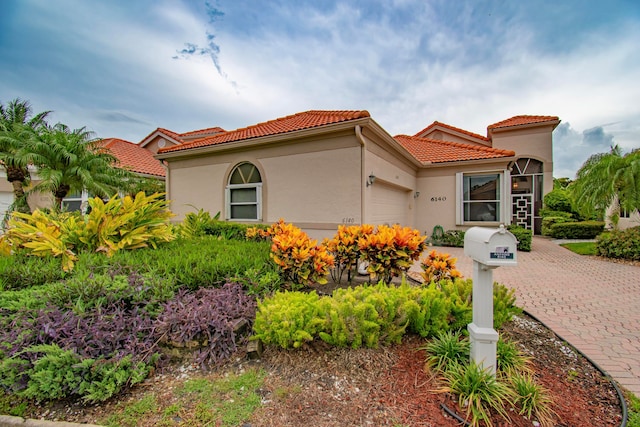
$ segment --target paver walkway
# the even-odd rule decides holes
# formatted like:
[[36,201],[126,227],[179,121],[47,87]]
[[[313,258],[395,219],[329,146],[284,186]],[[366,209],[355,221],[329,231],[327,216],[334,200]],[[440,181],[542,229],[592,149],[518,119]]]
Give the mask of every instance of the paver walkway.
[[[585,354],[616,380],[621,385],[640,397],[640,267],[598,260],[592,257],[578,255],[560,246],[549,239],[535,236],[531,252],[518,251],[518,265],[514,267],[501,267],[493,270],[493,280],[516,289],[517,304],[544,323],[565,340]],[[434,247],[437,251],[448,253],[458,258],[457,267],[465,277],[473,278],[473,261],[465,255],[462,248]]]

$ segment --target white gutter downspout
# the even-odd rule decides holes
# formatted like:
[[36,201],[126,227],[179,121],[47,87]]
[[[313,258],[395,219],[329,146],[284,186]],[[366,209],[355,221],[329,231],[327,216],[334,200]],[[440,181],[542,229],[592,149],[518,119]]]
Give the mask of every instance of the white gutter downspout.
[[365,223],[365,187],[363,184],[366,179],[365,164],[365,142],[364,138],[362,134],[362,129],[360,125],[355,125],[355,133],[357,138],[361,145],[361,182],[360,180],[361,188],[361,219],[360,223],[363,224]]

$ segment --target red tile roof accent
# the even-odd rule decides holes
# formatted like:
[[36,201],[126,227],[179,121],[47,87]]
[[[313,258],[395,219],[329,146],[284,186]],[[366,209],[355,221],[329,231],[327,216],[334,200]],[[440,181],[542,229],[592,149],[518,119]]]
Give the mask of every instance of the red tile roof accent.
[[152,152],[131,142],[115,138],[107,138],[101,140],[101,145],[110,150],[114,156],[118,159],[119,165],[137,173],[165,177],[166,173],[165,169],[159,161],[153,157]]
[[530,124],[540,123],[554,121],[559,121],[559,118],[556,116],[548,116],[526,115],[518,115],[502,121],[492,124],[488,126],[488,130],[492,129],[509,127]]
[[216,134],[221,133],[226,131],[220,127],[210,127],[212,128],[208,128],[197,130],[191,131],[179,134],[182,137],[189,137],[203,135],[212,134]]
[[189,142],[179,146],[167,147],[158,151],[161,153],[183,150],[214,145],[219,144],[250,139],[272,135],[282,134],[295,131],[323,126],[357,119],[370,117],[369,111],[363,110],[338,110],[334,111],[328,110],[310,110],[246,127]]
[[393,138],[419,161],[424,164],[435,163],[441,163],[463,161],[485,159],[508,157],[516,155],[514,151],[498,149],[493,148],[455,142],[445,141],[406,135],[398,135]]
[[183,141],[181,137],[181,134],[179,134],[168,129],[162,128],[157,128],[157,132],[158,131],[164,134],[169,137],[181,142]]
[[419,137],[423,134],[430,131],[434,128],[438,126],[446,128],[450,130],[454,131],[485,141],[490,141],[490,139],[486,137],[466,130],[449,125],[438,121],[434,121],[433,123],[428,126],[424,129],[414,135],[414,136]]

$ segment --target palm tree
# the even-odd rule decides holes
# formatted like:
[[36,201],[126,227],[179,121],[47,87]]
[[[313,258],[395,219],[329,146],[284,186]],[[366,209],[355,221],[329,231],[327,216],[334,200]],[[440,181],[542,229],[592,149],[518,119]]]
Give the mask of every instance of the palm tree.
[[50,111],[43,112],[31,117],[33,111],[29,102],[16,98],[8,103],[6,107],[0,103],[0,165],[5,169],[7,179],[13,187],[15,210],[26,213],[30,211],[26,199],[24,189],[30,178],[27,159],[21,154],[25,153],[24,148],[43,128],[46,124],[45,120]]
[[101,197],[110,197],[119,191],[126,191],[132,174],[128,171],[117,167],[117,158],[101,145],[99,139],[93,138],[93,132],[87,131],[85,127],[73,130],[63,124],[59,123],[52,127],[48,127],[27,149],[28,153],[24,154],[37,168],[40,182],[32,188],[34,192],[50,192],[55,198],[56,208],[61,208],[63,199],[69,194],[86,190],[93,195]]
[[613,218],[614,227],[616,225],[620,207],[632,211],[640,208],[640,150],[636,149],[624,155],[619,146],[611,146],[610,152],[592,155],[577,172],[576,179],[568,188],[573,197],[579,212],[587,217],[595,215],[602,217],[605,209],[611,206],[617,207],[618,214],[614,213]]

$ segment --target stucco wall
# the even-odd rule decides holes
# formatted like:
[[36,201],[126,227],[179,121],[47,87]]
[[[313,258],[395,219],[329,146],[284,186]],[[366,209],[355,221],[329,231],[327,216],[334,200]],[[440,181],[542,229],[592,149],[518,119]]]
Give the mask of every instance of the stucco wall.
[[541,125],[543,126],[525,127],[521,129],[493,132],[492,139],[494,148],[511,150],[515,151],[518,158],[532,158],[543,162],[544,166],[543,173],[544,186],[543,191],[543,195],[553,190],[553,155],[552,136],[553,126],[549,125]]
[[168,188],[172,211],[177,215],[173,220],[181,221],[186,213],[194,210],[193,205],[212,213],[221,212],[221,217],[225,218],[225,190],[229,175],[237,164],[247,161],[257,165],[262,177],[262,223],[272,223],[281,218],[300,226],[315,238],[327,234],[322,230],[329,230],[328,234],[333,235],[338,224],[352,220],[355,224],[361,221],[361,169],[361,148],[353,133],[340,134],[264,146],[247,150],[221,151],[201,157],[185,160],[169,160],[169,171]]
[[[440,225],[445,230],[459,229],[464,230],[475,225],[495,226],[497,223],[469,223],[462,225],[456,225],[456,203],[461,203],[460,196],[456,191],[456,173],[461,172],[465,173],[488,172],[503,172],[507,166],[507,161],[469,164],[464,165],[456,164],[452,166],[435,166],[419,170],[417,181],[417,190],[420,194],[416,199],[416,212],[417,216],[415,228],[430,236],[435,226]],[[510,197],[503,195],[503,203],[510,204]],[[509,218],[503,218],[501,222],[506,223]]]

